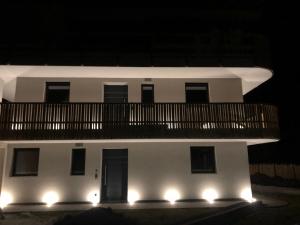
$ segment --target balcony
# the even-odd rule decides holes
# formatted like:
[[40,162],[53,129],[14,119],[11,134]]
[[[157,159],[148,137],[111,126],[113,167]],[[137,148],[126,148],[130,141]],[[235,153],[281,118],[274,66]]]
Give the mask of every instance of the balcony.
[[278,139],[279,135],[277,112],[276,107],[270,105],[260,104],[226,103],[195,104],[177,103],[157,103],[153,104],[131,103],[114,104],[100,103],[76,103],[58,104],[36,103],[0,103],[0,140],[43,140],[118,139],[156,139],[179,138],[216,139],[220,138],[233,139]]

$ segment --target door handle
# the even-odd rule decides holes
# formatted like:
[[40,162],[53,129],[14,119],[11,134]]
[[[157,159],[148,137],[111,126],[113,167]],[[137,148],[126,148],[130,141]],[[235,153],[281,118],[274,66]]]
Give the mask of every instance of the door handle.
[[104,170],[104,185],[107,185],[107,166],[105,163]]
[[95,175],[94,176],[96,180],[98,177],[98,169],[95,169]]

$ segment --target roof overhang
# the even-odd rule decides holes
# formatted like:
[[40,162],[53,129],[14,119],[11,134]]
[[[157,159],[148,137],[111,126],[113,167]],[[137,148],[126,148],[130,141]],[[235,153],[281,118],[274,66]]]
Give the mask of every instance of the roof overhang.
[[200,78],[210,79],[221,78],[240,78],[242,81],[243,94],[247,93],[272,77],[272,71],[266,68],[254,67],[117,67],[119,66],[111,67],[105,67],[101,66],[97,67],[85,66],[36,66],[0,65],[0,78],[6,83],[18,77],[37,77],[82,78],[82,77],[89,78],[173,78],[177,79]]
[[182,139],[178,138],[176,139],[106,139],[84,140],[31,140],[13,140],[3,141],[0,143],[0,147],[1,149],[1,144],[14,144],[18,143],[21,144],[42,143],[74,143],[74,141],[80,143],[183,143],[187,142],[189,143],[193,142],[206,143],[231,143],[244,142],[248,145],[253,145],[267,143],[277,142],[279,140],[277,139],[270,139],[266,138],[256,139],[219,139],[221,138],[215,139]]

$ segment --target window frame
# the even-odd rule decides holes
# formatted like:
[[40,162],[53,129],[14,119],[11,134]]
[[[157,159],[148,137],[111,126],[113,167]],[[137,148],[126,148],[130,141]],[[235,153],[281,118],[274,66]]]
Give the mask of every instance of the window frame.
[[[144,104],[153,104],[155,102],[154,93],[154,84],[142,84],[141,87],[141,103]],[[152,87],[152,102],[144,102],[144,96],[143,87]]]
[[209,86],[208,82],[206,83],[198,83],[189,82],[185,83],[185,102],[189,104],[194,104],[187,101],[187,86],[201,86],[206,87],[207,91],[206,101],[204,102],[194,103],[197,104],[205,104],[210,102]]
[[[74,148],[72,149],[71,158],[71,162],[70,175],[73,176],[85,176],[86,166],[86,148]],[[81,173],[76,173],[72,170],[74,170],[74,162],[73,164],[74,157],[74,153],[77,149],[77,151],[80,150],[84,150],[84,161],[83,172]]]
[[[197,173],[206,174],[216,174],[217,172],[216,160],[215,147],[213,146],[190,146],[190,159],[191,173],[194,174],[199,174]],[[212,169],[193,169],[193,165],[192,152],[193,150],[199,151],[201,151],[200,147],[201,148],[206,149],[210,149],[212,152],[213,158],[213,162],[209,162],[213,164],[212,167]],[[196,148],[200,148],[197,150],[196,149]]]
[[[12,177],[23,177],[34,176],[32,177],[38,176],[39,168],[40,149],[41,148],[14,148],[13,154],[13,158],[11,174]],[[29,150],[33,151],[37,151],[38,156],[37,159],[37,169],[36,173],[22,174],[18,174],[16,173],[17,153],[20,151],[25,151],[23,150],[27,151]]]
[[[70,101],[70,91],[71,83],[67,81],[57,82],[58,81],[51,82],[53,81],[46,81],[45,85],[45,89],[44,102],[47,103],[51,104],[51,102],[48,102],[48,94],[49,96],[48,91],[49,91],[48,87],[52,85],[63,86],[67,86],[69,87],[68,91],[69,89],[68,96],[68,101],[63,103],[69,103]],[[52,103],[55,104],[60,104],[58,103]]]

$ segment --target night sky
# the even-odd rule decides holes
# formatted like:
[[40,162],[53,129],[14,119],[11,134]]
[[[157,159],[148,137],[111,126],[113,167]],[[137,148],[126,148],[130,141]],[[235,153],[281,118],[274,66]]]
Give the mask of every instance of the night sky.
[[[270,62],[266,65],[274,71],[274,77],[245,96],[245,102],[260,103],[271,103],[279,106],[279,114],[281,134],[281,141],[277,143],[253,146],[249,148],[250,162],[275,162],[286,163],[295,162],[300,163],[300,157],[296,157],[299,150],[297,143],[300,110],[298,106],[300,85],[297,79],[299,75],[299,36],[297,32],[300,27],[297,20],[297,8],[288,1],[277,3],[270,1],[259,0],[245,1],[226,0],[224,1],[210,1],[199,8],[104,8],[93,6],[55,4],[37,4],[23,3],[3,5],[0,16],[1,25],[0,38],[0,64],[16,64],[93,65],[95,58],[100,59],[100,65],[113,65],[146,66],[153,65],[162,66],[166,65],[173,66],[198,65],[194,59],[197,52],[194,48],[197,44],[195,37],[200,33],[215,32],[216,38],[224,32],[248,33],[252,32],[264,35],[268,41],[268,51]],[[83,61],[80,55],[84,52],[86,56]]]

